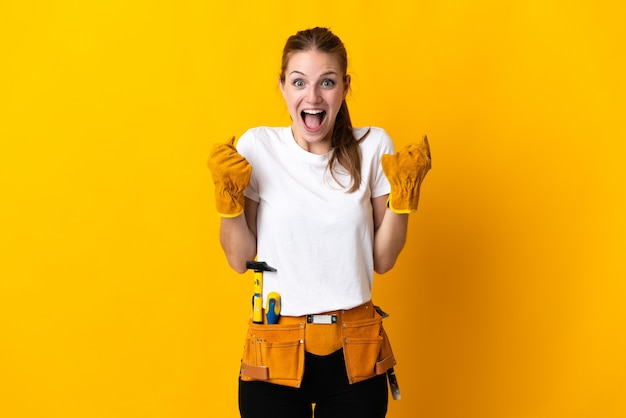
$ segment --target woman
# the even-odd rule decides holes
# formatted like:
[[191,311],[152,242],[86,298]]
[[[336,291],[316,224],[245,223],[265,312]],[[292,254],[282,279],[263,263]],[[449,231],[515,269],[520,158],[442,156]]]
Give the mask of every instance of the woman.
[[[392,268],[405,243],[409,213],[416,211],[421,183],[430,166],[430,155],[426,138],[419,146],[414,144],[395,154],[392,142],[383,129],[373,127],[353,129],[345,100],[350,84],[346,49],[338,37],[323,27],[299,32],[287,40],[283,53],[279,85],[292,121],[291,126],[278,128],[258,127],[247,131],[240,139],[235,150],[234,141],[214,146],[209,162],[216,188],[216,208],[221,217],[220,241],[230,266],[239,273],[247,272],[250,260],[258,259],[277,270],[265,272],[263,278],[263,300],[270,298],[281,308],[279,321],[265,319],[262,323],[250,323],[243,355],[239,389],[239,404],[242,417],[311,417],[314,403],[316,417],[385,417],[388,402],[386,372],[394,366],[395,360],[382,325],[382,318],[370,300],[374,273],[384,273]],[[265,315],[276,313],[275,309],[266,305]]]

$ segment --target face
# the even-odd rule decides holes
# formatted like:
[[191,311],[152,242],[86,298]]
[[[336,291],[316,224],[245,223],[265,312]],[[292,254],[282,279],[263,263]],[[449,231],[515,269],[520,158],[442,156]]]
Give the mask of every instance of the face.
[[292,129],[295,140],[303,149],[316,154],[323,154],[330,151],[332,132],[337,114],[347,93],[350,80],[348,76],[344,77],[344,73],[340,67],[338,61],[334,55],[312,50],[293,53],[290,57],[284,75],[284,82],[280,81],[280,87],[292,120]]

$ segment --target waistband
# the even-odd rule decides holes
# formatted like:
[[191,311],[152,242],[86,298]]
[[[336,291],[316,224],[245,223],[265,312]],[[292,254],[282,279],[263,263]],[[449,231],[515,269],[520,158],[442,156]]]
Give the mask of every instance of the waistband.
[[286,325],[297,324],[322,325],[326,326],[331,325],[339,325],[345,322],[365,319],[374,318],[375,314],[375,308],[371,300],[354,308],[348,309],[338,310],[323,312],[315,314],[298,316],[281,316],[279,320],[279,324]]

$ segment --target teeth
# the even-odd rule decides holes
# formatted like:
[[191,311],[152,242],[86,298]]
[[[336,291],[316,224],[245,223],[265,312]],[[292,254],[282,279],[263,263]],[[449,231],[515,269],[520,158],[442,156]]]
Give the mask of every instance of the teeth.
[[308,110],[303,110],[303,113],[310,114],[318,114],[323,113],[323,110],[314,110],[306,109]]

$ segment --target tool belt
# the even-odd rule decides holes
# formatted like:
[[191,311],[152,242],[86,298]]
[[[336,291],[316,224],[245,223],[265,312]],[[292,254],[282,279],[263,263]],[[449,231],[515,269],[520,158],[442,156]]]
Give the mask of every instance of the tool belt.
[[382,317],[370,301],[353,309],[328,312],[320,314],[295,317],[281,317],[278,324],[256,324],[250,321],[244,348],[240,376],[243,381],[259,380],[294,387],[300,387],[304,371],[304,361],[305,351],[318,355],[327,355],[339,349],[343,349],[349,383],[353,384],[384,373],[396,364],[392,349],[386,333],[382,327]]

